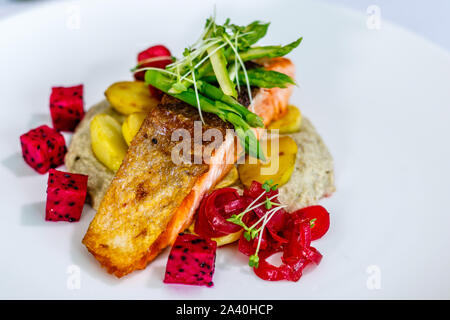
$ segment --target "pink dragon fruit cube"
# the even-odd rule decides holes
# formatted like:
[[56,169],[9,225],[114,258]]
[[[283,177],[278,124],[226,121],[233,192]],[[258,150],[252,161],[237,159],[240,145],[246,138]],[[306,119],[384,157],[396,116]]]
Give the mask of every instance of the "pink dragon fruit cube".
[[43,125],[20,136],[21,147],[24,160],[28,164],[39,173],[43,174],[47,172],[50,168],[54,168],[64,163],[64,158],[67,148],[66,150],[65,140],[61,133],[45,125]]
[[47,191],[46,215],[45,219],[48,221],[68,221],[70,222],[79,221],[85,201],[87,193],[87,186],[88,176],[80,174],[69,173],[51,169],[49,173]]
[[73,132],[78,124],[82,119],[84,115],[83,90],[83,85],[80,85],[72,87],[53,87],[50,99],[50,110],[53,126],[56,130]]
[[217,243],[209,239],[204,239],[198,236],[190,234],[180,234],[173,245],[167,262],[164,283],[171,283],[204,286],[213,286],[212,280],[214,272]]

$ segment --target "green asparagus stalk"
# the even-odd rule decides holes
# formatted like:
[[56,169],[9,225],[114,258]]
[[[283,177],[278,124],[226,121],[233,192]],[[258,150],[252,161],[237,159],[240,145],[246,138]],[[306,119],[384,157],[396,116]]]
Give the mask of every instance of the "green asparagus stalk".
[[[269,46],[253,47],[246,51],[238,54],[243,61],[247,61],[262,58],[270,58],[279,57],[283,56],[287,54],[297,47],[301,42],[303,38],[299,38],[299,39],[285,46]],[[228,61],[234,61],[235,57],[233,53],[228,57]]]
[[227,119],[230,123],[234,123],[236,133],[241,143],[244,148],[245,152],[251,156],[264,161],[266,160],[261,146],[259,142],[250,127],[243,119],[232,113],[227,113]]
[[207,49],[208,54],[210,54],[210,60],[215,74],[217,78],[219,84],[223,92],[227,95],[236,97],[237,95],[234,84],[231,80],[228,73],[227,66],[227,61],[224,54],[223,49],[218,49],[219,45],[217,44]]
[[197,87],[200,92],[211,99],[220,101],[228,105],[233,107],[246,121],[251,127],[264,127],[263,119],[257,115],[250,111],[242,105],[234,98],[223,93],[223,91],[216,87],[203,81],[197,81]]
[[[161,72],[154,70],[147,70],[145,76],[145,81],[149,84],[164,92],[168,94],[174,83],[171,79],[165,76]],[[201,110],[203,111],[217,114],[221,118],[225,119],[225,116],[222,111],[217,109],[213,101],[203,96],[199,95],[200,103]],[[195,92],[190,87],[189,89],[180,93],[176,94],[170,93],[170,95],[193,106],[197,106],[197,101]]]
[[[230,122],[235,128],[235,130],[246,152],[252,156],[262,160],[266,160],[260,145],[250,126],[235,107],[219,101],[214,102],[201,94],[198,94],[198,100],[200,103],[200,109],[205,112],[209,112],[217,115],[224,121]],[[174,81],[167,77],[157,70],[147,70],[145,76],[145,82],[166,93],[172,88]],[[170,95],[195,107],[198,107],[197,96],[193,89],[190,88],[178,94],[170,94]]]
[[[285,88],[289,85],[294,85],[296,84],[294,80],[286,74],[275,71],[258,68],[254,69],[247,70],[247,74],[250,86],[261,88],[272,88],[276,87],[281,88]],[[212,74],[202,77],[202,80],[209,83],[216,83],[217,81],[216,76]],[[246,80],[243,72],[238,72],[238,78],[240,82],[244,82]]]
[[[195,71],[196,79],[201,79],[204,75],[214,73],[212,66],[210,60],[206,61]],[[187,79],[182,80],[180,84],[184,89],[184,90],[188,88],[192,85],[193,77],[188,75]]]

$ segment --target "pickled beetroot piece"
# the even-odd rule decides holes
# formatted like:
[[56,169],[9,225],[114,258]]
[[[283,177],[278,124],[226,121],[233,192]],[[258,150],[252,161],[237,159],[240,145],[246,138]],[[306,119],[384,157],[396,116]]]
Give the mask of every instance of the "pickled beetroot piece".
[[215,190],[204,198],[201,203],[198,212],[198,216],[195,225],[195,233],[206,238],[212,238],[224,236],[233,233],[237,232],[242,229],[242,227],[226,220],[234,214],[236,215],[244,210],[247,204],[243,198],[242,199],[235,188],[221,188],[221,189]]
[[303,208],[296,211],[292,213],[292,218],[299,220],[309,220],[311,227],[311,240],[313,241],[319,239],[325,235],[329,229],[330,225],[330,219],[328,211],[322,206],[317,205]]
[[195,235],[189,234],[180,234],[177,238],[171,250],[167,264],[164,283],[169,283],[184,284],[202,286],[213,286],[212,278],[214,273],[216,250],[217,246],[216,242],[208,239],[204,239]]
[[64,158],[66,151],[65,139],[59,132],[45,125],[43,125],[20,136],[20,139],[23,157],[26,163],[39,173],[42,174],[46,173],[51,168],[55,168],[64,163]]
[[51,169],[49,173],[47,192],[46,215],[46,221],[67,221],[72,222],[77,221],[80,219],[86,197],[88,176],[85,175],[69,173]]
[[82,119],[84,115],[83,100],[83,85],[80,85],[72,87],[53,87],[50,99],[50,110],[53,126],[56,130],[73,132],[78,124]]

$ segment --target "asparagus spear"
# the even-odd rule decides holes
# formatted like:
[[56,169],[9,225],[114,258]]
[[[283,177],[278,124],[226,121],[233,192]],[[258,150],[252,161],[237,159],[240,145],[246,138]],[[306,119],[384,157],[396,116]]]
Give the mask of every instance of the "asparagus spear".
[[[270,58],[279,57],[283,56],[287,54],[297,47],[301,42],[303,38],[299,38],[299,39],[285,46],[269,46],[253,47],[246,51],[238,54],[243,61],[247,61],[255,59],[264,58]],[[228,59],[230,61],[234,61],[235,55],[231,54]]]
[[219,84],[223,92],[227,95],[236,97],[237,95],[234,84],[231,80],[229,76],[228,71],[226,67],[227,66],[227,62],[222,48],[218,49],[219,45],[217,44],[207,49],[208,54],[210,54],[210,60],[215,74],[217,78]]
[[206,82],[202,81],[197,81],[197,86],[199,91],[206,96],[212,99],[220,101],[228,105],[233,107],[246,121],[251,127],[264,127],[264,124],[261,118],[257,115],[253,113],[243,106],[237,100],[232,97],[225,94],[218,88]]
[[[248,79],[251,86],[261,88],[272,88],[276,87],[281,88],[285,88],[289,85],[294,85],[296,84],[294,80],[286,74],[275,71],[258,68],[254,69],[247,70]],[[217,80],[214,74],[213,74],[202,77],[203,81],[211,83],[217,83]],[[242,72],[238,72],[238,77],[239,81],[244,82],[246,78]]]
[[241,143],[244,148],[245,152],[251,156],[264,161],[266,160],[260,144],[250,127],[242,118],[233,113],[227,113],[227,119],[229,122],[234,124],[235,131]]
[[[214,102],[208,98],[198,93],[198,100],[200,103],[200,109],[205,112],[213,113],[220,117],[224,121],[228,121],[233,125],[238,136],[241,141],[246,152],[251,155],[262,160],[266,160],[258,140],[251,129],[250,124],[243,119],[241,113],[233,106],[218,101]],[[151,85],[164,92],[168,93],[173,84],[172,80],[156,70],[147,70],[145,76],[146,83]],[[190,88],[178,94],[171,93],[170,95],[195,107],[198,107],[197,96],[193,89]]]
[[[174,83],[171,79],[165,76],[160,72],[156,70],[147,70],[145,76],[145,81],[149,84],[166,93],[193,106],[197,106],[197,101],[196,96],[194,90],[190,89],[190,88],[185,91],[175,94],[169,92],[172,87]],[[222,111],[217,109],[213,101],[203,96],[199,95],[200,102],[200,106],[202,111],[209,112],[217,114],[220,118],[226,118]]]

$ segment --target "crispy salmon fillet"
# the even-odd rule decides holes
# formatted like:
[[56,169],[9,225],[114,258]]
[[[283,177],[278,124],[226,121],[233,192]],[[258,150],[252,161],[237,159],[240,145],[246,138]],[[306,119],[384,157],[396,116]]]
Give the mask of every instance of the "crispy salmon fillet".
[[[234,136],[226,134],[227,129],[233,128],[213,114],[203,114],[205,122],[201,130],[218,129],[225,138],[218,146],[216,141],[193,141],[190,151],[191,161],[199,153],[210,155],[202,158],[201,162],[175,164],[172,159],[172,152],[179,142],[170,141],[174,130],[183,129],[194,136],[194,122],[201,120],[196,109],[172,97],[164,96],[162,103],[147,116],[140,130],[132,142],[121,166],[113,180],[82,242],[108,272],[120,277],[138,269],[142,269],[166,247],[174,242],[179,232],[183,231],[192,221],[195,212],[203,196],[231,169],[235,156],[232,150],[236,141]],[[253,110],[264,119],[266,124],[282,116],[286,111],[292,88],[259,89],[254,99]],[[265,68],[282,72],[294,77],[294,65],[284,57],[261,62]],[[210,154],[207,150],[215,150]]]

